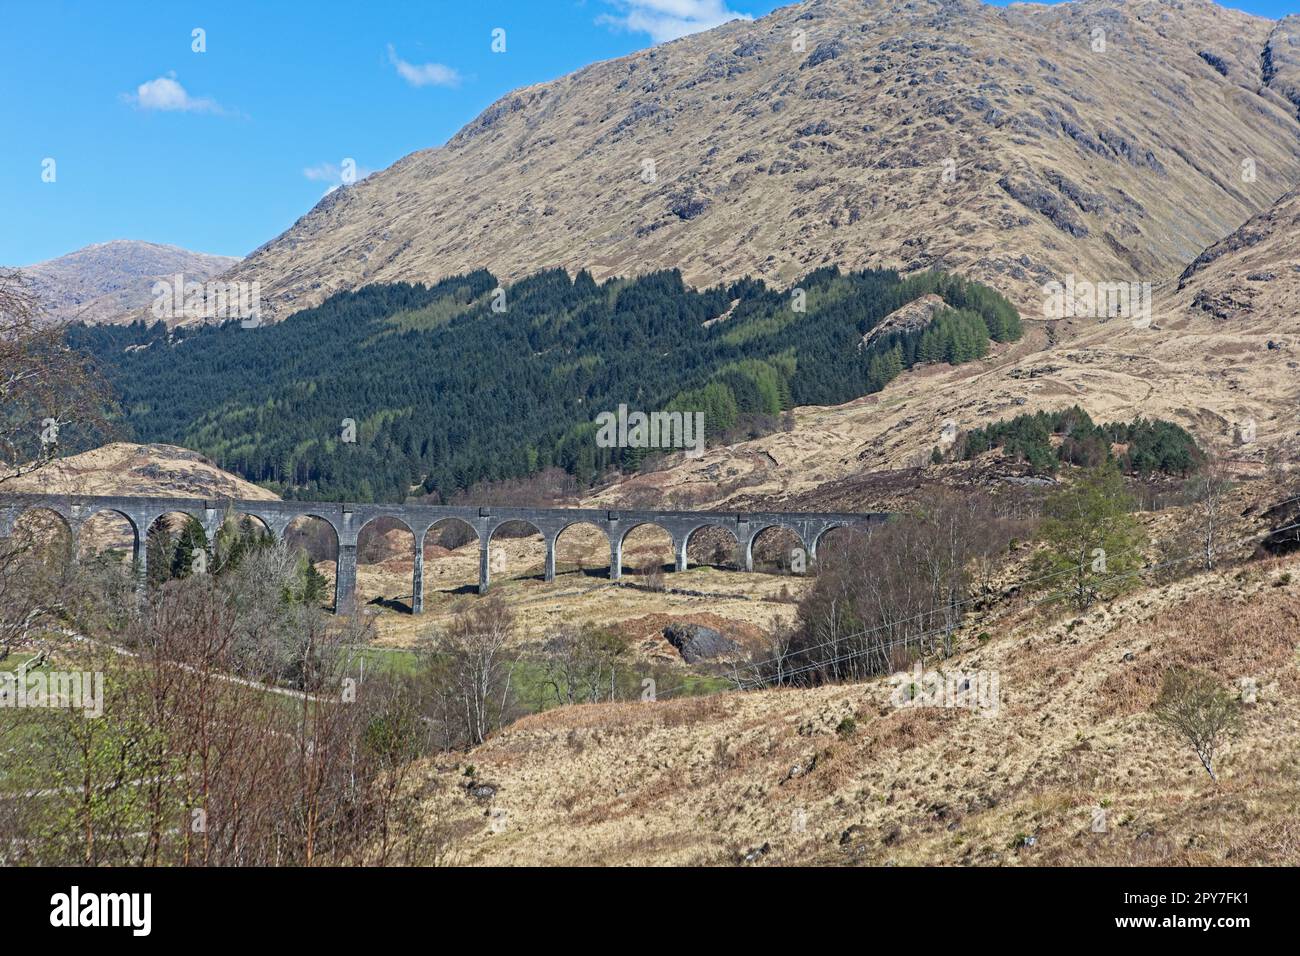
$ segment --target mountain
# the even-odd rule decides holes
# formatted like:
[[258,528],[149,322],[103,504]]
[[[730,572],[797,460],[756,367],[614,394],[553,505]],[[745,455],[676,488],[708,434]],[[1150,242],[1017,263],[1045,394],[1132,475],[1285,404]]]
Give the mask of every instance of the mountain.
[[1097,420],[1167,419],[1187,428],[1204,445],[1247,473],[1261,472],[1270,460],[1300,461],[1300,381],[1300,190],[1293,190],[1200,253],[1181,274],[1154,295],[1151,324],[1139,327],[1125,317],[1072,318],[1027,323],[1023,340],[975,364],[923,366],[900,376],[882,391],[839,406],[794,409],[794,427],[728,447],[708,449],[704,455],[605,489],[588,499],[588,505],[615,507],[625,500],[656,504],[688,500],[701,506],[740,510],[800,506],[824,510],[847,510],[872,500],[869,471],[923,464],[948,422],[965,431],[1028,412],[1052,412],[1078,402]]
[[[717,277],[755,274],[777,288],[805,280],[815,266],[893,264],[905,269],[939,266],[1002,290],[1032,319],[1045,317],[1042,284],[1053,279],[1152,283],[1154,322],[1085,314],[1027,322],[1024,338],[973,363],[926,365],[900,376],[878,395],[803,395],[793,421],[785,428],[636,479],[629,489],[649,500],[742,505],[801,496],[851,507],[855,475],[926,462],[946,424],[966,430],[1020,414],[1081,404],[1098,421],[1167,418],[1251,468],[1300,448],[1296,427],[1293,343],[1300,342],[1293,235],[1300,169],[1300,16],[1272,22],[1198,0],[991,7],[972,2],[895,4],[813,0],[751,23],[737,22],[509,95],[438,149],[421,152],[327,197],[290,230],[240,263],[227,277],[261,282],[264,315],[280,319],[361,284],[487,274],[507,284],[557,265],[599,280],[672,266],[699,289],[718,289]],[[221,459],[239,444],[234,424],[258,407],[251,392],[219,411],[208,406],[227,384],[202,394],[201,422],[141,432],[146,440],[193,443]],[[428,452],[386,416],[361,431],[368,454],[417,460]],[[288,474],[289,463],[243,441],[247,477]],[[382,414],[352,398],[301,445],[329,443],[340,419]],[[383,484],[398,488],[427,476],[426,467],[396,466]],[[419,420],[445,419],[431,400],[394,409]],[[436,328],[453,315],[437,308],[403,330]],[[141,401],[141,414],[178,417],[180,408]],[[165,376],[169,355],[136,356]],[[349,321],[337,305],[309,316]],[[643,181],[644,159],[654,159],[654,182]],[[600,495],[616,506],[628,487]]]
[[[1234,329],[1247,325],[1262,333],[1283,331],[1280,319],[1300,315],[1300,189],[1289,194],[1205,251],[1184,270],[1173,296],[1173,308],[1184,315],[1184,322],[1207,316],[1218,324],[1230,323]],[[1285,331],[1299,332],[1294,326]]]
[[154,298],[150,289],[156,281],[182,274],[187,281],[205,281],[239,263],[237,258],[198,253],[172,246],[129,240],[116,240],[88,246],[63,256],[20,269],[30,280],[45,309],[45,317],[63,322],[79,320],[91,323],[109,321],[125,313],[148,308]]
[[417,152],[355,184],[334,191],[289,229],[238,264],[230,278],[261,281],[264,313],[272,320],[320,303],[332,293],[377,281],[430,281],[484,267],[507,281],[553,266],[590,270],[596,279],[679,267],[689,283],[704,286],[750,274],[783,286],[819,266],[941,268],[989,283],[1037,313],[1043,283],[1073,274],[1095,281],[1172,281],[1196,256],[1300,183],[1300,17],[1271,22],[1202,0],[1094,0],[1056,5],[986,6],[972,0],[808,0],[752,22],[738,21],[507,94],[440,147]]

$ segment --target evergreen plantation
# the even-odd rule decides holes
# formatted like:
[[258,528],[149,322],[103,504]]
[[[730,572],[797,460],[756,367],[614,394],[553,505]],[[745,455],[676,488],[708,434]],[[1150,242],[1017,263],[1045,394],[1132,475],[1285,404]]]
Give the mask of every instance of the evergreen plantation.
[[1059,411],[1026,414],[975,429],[966,434],[960,457],[969,461],[996,447],[1008,457],[1028,463],[1032,472],[1039,475],[1054,475],[1062,463],[1091,468],[1109,461],[1115,463],[1124,473],[1143,476],[1159,473],[1185,476],[1201,467],[1205,458],[1191,434],[1176,424],[1164,420],[1139,418],[1132,422],[1096,424],[1083,409],[1076,405]]
[[[162,325],[71,327],[69,343],[93,354],[119,393],[127,430],[136,441],[172,443],[199,450],[225,468],[289,497],[363,501],[399,501],[418,488],[446,497],[486,480],[520,479],[548,467],[561,467],[586,485],[613,468],[635,470],[647,457],[647,449],[597,448],[595,416],[624,404],[635,411],[703,411],[709,444],[774,428],[780,412],[795,405],[842,403],[876,390],[918,362],[960,363],[987,355],[991,341],[1013,341],[1021,335],[1020,319],[1008,301],[987,287],[935,271],[903,279],[890,270],[843,273],[833,267],[816,270],[787,292],[750,278],[700,291],[686,286],[676,270],[598,283],[588,274],[549,269],[504,289],[504,311],[494,310],[498,280],[484,269],[425,286],[389,283],[341,293],[280,323],[249,329],[237,323],[171,330]],[[863,348],[861,338],[891,312],[931,292],[948,303],[926,328],[890,331]],[[355,442],[345,441],[345,420],[355,421]]]

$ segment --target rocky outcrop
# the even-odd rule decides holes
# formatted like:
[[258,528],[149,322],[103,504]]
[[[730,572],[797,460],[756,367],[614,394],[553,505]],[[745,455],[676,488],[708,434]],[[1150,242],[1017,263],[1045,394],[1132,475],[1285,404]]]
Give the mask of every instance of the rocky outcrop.
[[1288,330],[1287,319],[1296,315],[1300,302],[1300,189],[1282,197],[1269,209],[1246,222],[1238,229],[1202,252],[1180,276],[1175,295],[1178,308],[1193,314],[1206,314],[1219,322],[1252,316],[1271,321],[1270,333]]
[[1011,198],[1048,219],[1054,226],[1074,237],[1085,237],[1090,232],[1077,215],[1063,200],[1060,194],[1049,189],[1043,184],[1023,175],[1018,177],[1004,176],[997,183]]
[[912,331],[923,328],[930,323],[938,312],[947,307],[942,298],[934,294],[928,294],[904,306],[887,316],[861,338],[860,349],[866,349],[875,340],[896,332]]
[[710,660],[729,655],[738,650],[740,646],[717,630],[702,625],[686,623],[673,623],[664,628],[664,636],[680,653],[684,661],[689,664]]
[[1292,14],[1281,20],[1270,34],[1261,54],[1261,76],[1266,87],[1282,96],[1300,112],[1300,15]]

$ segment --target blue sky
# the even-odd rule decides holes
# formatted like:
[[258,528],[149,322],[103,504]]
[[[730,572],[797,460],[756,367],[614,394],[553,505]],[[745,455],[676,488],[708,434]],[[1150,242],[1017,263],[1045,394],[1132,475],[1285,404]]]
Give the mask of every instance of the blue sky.
[[[0,264],[25,265],[113,238],[143,239],[219,254],[242,255],[286,229],[338,181],[347,158],[354,161],[359,175],[387,166],[409,152],[439,144],[509,89],[563,75],[593,61],[615,57],[740,14],[760,16],[783,4],[780,0],[319,0],[310,4],[275,0],[67,2],[44,0],[39,3],[6,3],[0,46],[0,224]],[[1274,18],[1295,10],[1296,0],[1238,0],[1230,5]],[[493,29],[504,29],[505,53],[493,53]],[[194,29],[203,29],[206,52],[194,52]]]

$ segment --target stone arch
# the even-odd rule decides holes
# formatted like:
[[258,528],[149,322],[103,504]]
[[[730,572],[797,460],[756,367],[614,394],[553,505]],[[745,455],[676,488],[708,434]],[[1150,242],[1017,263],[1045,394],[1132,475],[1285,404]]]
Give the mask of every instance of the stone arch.
[[393,515],[379,514],[371,517],[358,529],[357,533],[358,543],[366,530],[372,525],[384,522],[390,522],[401,525],[404,529],[414,537],[416,533],[413,527],[404,518],[399,515]]
[[[260,525],[265,533],[278,540],[282,535],[283,527],[289,524],[287,520],[275,520],[261,513],[252,510],[230,509],[229,515],[237,521],[249,520],[254,521]],[[226,516],[227,512],[222,512],[222,521]]]
[[26,517],[44,513],[54,516],[62,524],[69,534],[75,534],[75,528],[77,523],[74,518],[58,506],[52,503],[40,503],[20,506],[14,515],[15,525]]
[[[317,561],[337,560],[337,550],[342,539],[338,527],[326,516],[310,511],[305,511],[293,515],[285,523],[283,535],[286,544],[307,550],[310,557]],[[326,527],[330,531],[329,535],[324,534]]]
[[345,568],[342,558],[343,542],[338,529],[326,516],[307,511],[293,515],[285,524],[282,537],[285,545],[292,549],[304,551],[314,567],[323,574],[320,564],[333,564],[332,571],[326,576],[334,596],[333,607],[336,613],[344,614],[351,613],[353,608],[355,581],[348,579],[348,573],[355,575],[355,564],[349,569]]
[[299,515],[259,509],[261,508],[232,506],[232,507],[219,507],[218,528],[225,519],[229,515],[240,521],[247,519],[257,522],[277,542],[283,541],[287,527]]
[[410,537],[410,547],[401,549],[407,553],[413,553],[415,548],[416,532],[406,520],[397,515],[375,515],[367,520],[356,532],[358,563],[372,564],[380,562],[393,555],[395,549],[383,540],[396,533],[403,533]]
[[143,541],[143,533],[133,516],[127,512],[116,508],[101,508],[85,516],[81,522],[78,531],[78,555],[81,560],[94,559],[103,554],[118,551],[122,552],[130,562],[136,561]]
[[422,580],[423,570],[417,558],[417,534],[408,521],[397,515],[380,514],[370,518],[357,530],[357,594],[359,602],[408,613],[414,613],[417,597],[416,575]]
[[[617,558],[619,565],[619,577],[621,577],[625,557],[628,553],[630,540],[635,534],[640,541],[631,544],[643,552],[650,551],[653,546],[644,540],[655,532],[667,539],[667,546],[657,567],[660,572],[673,566],[675,562],[676,543],[671,532],[661,524],[648,520],[638,522],[629,527],[621,534],[617,548]],[[643,562],[638,560],[637,565],[643,566],[637,570],[644,570]],[[652,564],[653,556],[647,556]]]
[[[481,547],[482,543],[479,529],[467,518],[451,515],[436,520],[427,526],[422,537],[422,543],[428,546],[430,533],[437,529],[443,533],[440,537],[438,544],[450,550],[455,550],[466,545],[471,540]],[[445,532],[453,532],[454,528],[456,532],[463,528],[469,534],[454,534],[448,539]]]
[[[551,541],[550,556],[550,578],[559,573],[575,573],[581,575],[598,575],[606,576],[610,573],[612,549],[607,529],[594,521],[585,519],[568,522],[559,530]],[[561,542],[567,534],[567,547],[561,548]],[[579,529],[586,533],[579,535]]]
[[32,545],[36,547],[40,560],[48,564],[58,561],[64,564],[64,570],[75,561],[78,545],[80,522],[55,505],[43,503],[28,505],[19,509],[14,516],[11,533],[30,534]]
[[833,548],[836,542],[842,539],[847,539],[851,536],[866,534],[870,533],[869,527],[864,527],[846,523],[830,523],[819,530],[812,543],[810,557],[816,560],[819,556],[824,557],[828,544]]
[[[486,534],[480,550],[480,590],[485,590],[493,578],[510,579],[510,552],[521,549],[505,545],[503,541],[537,538],[541,546],[541,577],[545,576],[547,536],[535,521],[523,518],[505,518],[492,524]],[[498,537],[499,532],[506,528],[512,532],[521,531],[525,526],[532,529],[531,534],[521,535],[511,534]],[[514,574],[515,578],[530,576],[526,570],[524,574]],[[517,558],[513,563],[517,566],[523,563]],[[532,569],[531,562],[526,568]]]
[[483,549],[480,532],[469,519],[453,515],[440,518],[429,524],[420,536],[420,546],[416,549],[415,566],[413,570],[413,612],[418,614],[424,611],[426,590],[431,586],[436,593],[453,594],[478,591],[479,552]]
[[213,565],[219,574],[227,569],[241,538],[255,539],[260,537],[274,542],[281,541],[285,521],[278,523],[262,514],[229,506],[223,507],[219,506],[209,510],[207,530]]
[[[776,573],[801,573],[798,565],[802,564],[805,569],[811,557],[808,546],[800,532],[790,524],[776,522],[759,526],[749,537],[745,543],[744,561],[746,570],[753,570],[756,562],[755,545],[759,543],[759,539],[766,537],[769,547],[779,534],[785,537],[785,541],[775,549],[777,557],[775,561],[760,561],[759,563],[775,567]],[[760,547],[758,557],[763,558],[767,557],[764,551],[773,549]]]
[[[175,576],[187,576],[192,573],[205,573],[209,566],[211,538],[204,524],[202,513],[196,514],[188,508],[180,506],[145,516],[143,520],[142,542],[138,551],[139,571],[145,584],[156,586]],[[181,548],[190,551],[190,560],[185,562]]]
[[[718,522],[706,522],[695,526],[686,534],[684,547],[690,563],[732,570],[740,570],[742,566],[741,543],[732,527]],[[731,540],[728,554],[723,551],[724,545],[719,534],[704,537],[717,539],[706,541],[699,536],[702,531],[723,531]]]

